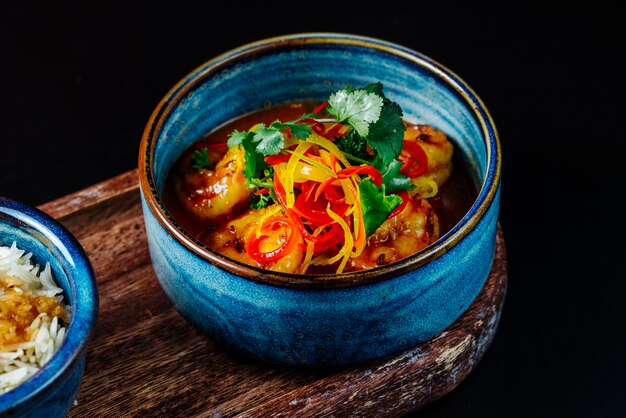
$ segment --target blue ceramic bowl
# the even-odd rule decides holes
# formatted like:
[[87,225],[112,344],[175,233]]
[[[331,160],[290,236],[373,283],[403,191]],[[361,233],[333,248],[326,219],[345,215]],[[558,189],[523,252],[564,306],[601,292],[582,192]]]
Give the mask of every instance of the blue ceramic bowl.
[[37,209],[4,197],[0,197],[0,245],[9,246],[15,241],[18,247],[33,254],[33,260],[42,266],[49,261],[56,284],[63,289],[64,301],[71,306],[71,320],[62,344],[52,358],[34,375],[19,386],[0,396],[0,417],[42,417],[49,418],[66,416],[76,397],[85,367],[87,349],[96,321],[98,310],[98,292],[92,267],[88,258],[78,241],[57,221]]
[[[159,103],[148,122],[140,145],[139,170],[147,235],[154,269],[162,288],[181,315],[213,339],[255,357],[275,363],[310,366],[356,364],[396,353],[428,340],[454,322],[474,300],[486,280],[492,264],[498,220],[501,158],[499,141],[494,125],[484,104],[462,79],[435,61],[411,49],[382,40],[339,33],[293,34],[248,44],[210,60],[182,79]],[[362,272],[341,274],[328,281],[309,275],[281,274],[241,264],[218,254],[195,239],[175,222],[161,199],[168,172],[182,151],[202,136],[231,119],[267,105],[311,99],[321,100],[345,85],[362,86],[381,80],[387,96],[399,104],[409,119],[436,126],[457,141],[456,148],[463,157],[479,193],[471,209],[454,228],[429,247],[412,256],[389,265]]]

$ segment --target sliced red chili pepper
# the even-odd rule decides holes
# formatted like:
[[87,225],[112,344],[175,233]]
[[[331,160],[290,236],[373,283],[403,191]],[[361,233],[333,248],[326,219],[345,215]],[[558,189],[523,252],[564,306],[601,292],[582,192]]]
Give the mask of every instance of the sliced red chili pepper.
[[396,216],[402,212],[406,206],[408,202],[409,198],[408,191],[404,190],[396,194],[402,198],[402,202],[394,209],[388,217],[388,219]]
[[289,234],[286,240],[277,248],[273,250],[265,252],[259,251],[260,243],[268,237],[267,235],[263,235],[257,236],[255,232],[252,233],[246,243],[246,251],[249,256],[260,264],[263,264],[276,261],[290,253],[296,248],[298,241],[297,226],[288,218],[273,220],[269,225],[273,230],[280,226],[289,226]]
[[271,155],[264,157],[264,161],[268,164],[272,166],[288,161],[290,157],[290,155],[286,154],[278,153],[280,154]]
[[326,210],[327,203],[324,199],[312,200],[307,200],[305,194],[301,193],[296,197],[293,209],[298,215],[308,221],[309,221],[318,226],[334,222],[333,220],[328,214]]
[[427,171],[428,162],[428,158],[425,152],[419,144],[415,141],[403,140],[403,148],[398,160],[404,163],[400,170],[401,173],[409,177],[414,178],[421,176]]
[[313,109],[312,113],[317,114],[319,114],[320,111],[324,109],[328,106],[329,106],[329,102],[327,101],[325,101]]
[[315,190],[318,183],[316,182],[307,181],[303,183],[302,189],[302,193],[304,196],[304,200],[309,200],[312,194]]
[[329,186],[331,187],[326,187],[324,190],[324,195],[328,201],[332,204],[341,204],[345,203],[345,194],[342,193],[340,188],[336,186]]
[[334,181],[338,179],[334,177],[329,177],[321,183],[320,184],[317,188],[316,192],[314,196],[314,200],[318,200],[321,195],[330,184],[334,182]]
[[363,165],[359,166],[353,166],[342,169],[337,172],[338,178],[343,179],[348,178],[353,175],[360,174],[369,175],[376,186],[380,186],[382,183],[382,174],[374,167],[370,165]]
[[312,236],[314,244],[314,252],[317,253],[324,251],[335,246],[342,241],[343,233],[342,235],[343,230],[339,224],[335,222],[328,226],[329,229],[325,229],[323,232],[316,236]]
[[321,123],[316,121],[311,127],[312,131],[321,136],[323,136],[326,130],[325,126]]

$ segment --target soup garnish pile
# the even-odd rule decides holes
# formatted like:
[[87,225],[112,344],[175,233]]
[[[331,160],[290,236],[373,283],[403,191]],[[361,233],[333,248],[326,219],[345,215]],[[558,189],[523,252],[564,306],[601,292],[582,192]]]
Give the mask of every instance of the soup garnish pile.
[[410,123],[404,119],[401,107],[385,96],[381,82],[360,88],[349,87],[333,92],[324,103],[294,103],[268,108],[237,119],[197,141],[179,159],[170,174],[164,196],[165,205],[182,227],[213,250],[239,262],[274,271],[331,276],[338,273],[368,269],[388,264],[416,253],[434,242],[457,222],[469,208],[475,195],[467,174],[455,156],[453,142],[441,131],[429,125]]

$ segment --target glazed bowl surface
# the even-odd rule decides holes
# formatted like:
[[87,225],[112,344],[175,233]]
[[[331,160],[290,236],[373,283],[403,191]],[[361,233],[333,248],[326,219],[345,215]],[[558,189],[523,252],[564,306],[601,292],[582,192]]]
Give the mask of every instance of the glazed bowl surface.
[[[493,260],[499,208],[501,158],[498,134],[487,109],[473,90],[455,73],[417,51],[380,39],[340,33],[304,33],[266,39],[245,45],[207,61],[176,84],[158,104],[147,124],[139,148],[139,174],[144,217],[152,263],[161,287],[181,315],[212,339],[259,359],[282,364],[309,366],[337,366],[361,363],[403,351],[426,341],[453,323],[470,306],[485,282]],[[279,273],[248,266],[218,254],[183,229],[171,215],[162,198],[169,171],[183,151],[195,141],[236,117],[273,105],[308,100],[324,100],[333,91],[349,86],[362,86],[381,81],[388,97],[400,105],[407,120],[433,125],[452,138],[476,188],[478,196],[462,220],[430,246],[412,256],[378,268],[328,277]]]
[[53,418],[66,416],[75,401],[84,372],[87,351],[97,319],[99,297],[95,278],[91,264],[81,245],[65,227],[53,218],[38,209],[12,199],[0,196],[0,245],[10,247],[14,242],[19,249],[32,253],[32,260],[42,267],[49,261],[55,283],[63,290],[63,302],[70,306],[71,318],[62,343],[54,355],[31,377],[16,387],[0,396],[0,417],[40,417]]

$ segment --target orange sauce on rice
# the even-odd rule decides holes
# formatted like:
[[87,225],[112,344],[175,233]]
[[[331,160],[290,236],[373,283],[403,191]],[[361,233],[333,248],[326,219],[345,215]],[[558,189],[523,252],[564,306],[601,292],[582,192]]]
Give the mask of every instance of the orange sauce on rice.
[[10,278],[0,276],[0,288],[4,290],[0,304],[0,351],[12,345],[29,341],[33,333],[37,330],[29,328],[37,316],[43,313],[47,314],[51,318],[56,316],[62,319],[66,317],[66,311],[64,306],[54,297],[42,296],[37,296],[25,291],[23,292],[16,291]]

